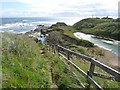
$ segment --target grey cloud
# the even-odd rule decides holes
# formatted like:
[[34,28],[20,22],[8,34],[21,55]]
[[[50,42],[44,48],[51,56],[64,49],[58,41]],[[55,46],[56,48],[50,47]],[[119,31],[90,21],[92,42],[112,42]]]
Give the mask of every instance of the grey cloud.
[[118,16],[117,12],[118,13],[115,9],[114,11],[112,10],[108,10],[102,7],[104,6],[100,3],[91,3],[93,4],[86,3],[88,4],[84,3],[78,3],[74,5],[67,4],[65,7],[69,8],[69,12],[68,10],[66,11],[64,10],[60,12],[52,14],[55,16],[60,17],[78,17],[82,16],[80,17],[85,16],[93,16],[91,15],[96,16],[115,16],[115,18],[117,14]]

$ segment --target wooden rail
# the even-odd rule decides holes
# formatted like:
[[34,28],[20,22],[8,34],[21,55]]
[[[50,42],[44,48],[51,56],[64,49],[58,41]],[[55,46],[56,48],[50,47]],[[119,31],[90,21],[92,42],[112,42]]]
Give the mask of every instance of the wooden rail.
[[[93,84],[96,88],[97,89],[102,90],[102,87],[96,82],[92,79],[92,76],[97,76],[102,78],[103,77],[115,80],[116,81],[120,82],[120,72],[119,72],[116,70],[98,61],[93,58],[90,57],[80,53],[72,51],[66,48],[59,45],[55,45],[57,46],[53,46],[55,52],[56,49],[59,53],[66,55],[64,56],[66,56],[69,63],[75,68],[76,68],[76,70],[80,72],[83,76],[87,78],[89,85]],[[74,55],[76,56],[84,59],[90,62],[90,64],[91,62],[90,67],[87,73],[86,73],[71,61],[70,60],[71,57],[69,56]],[[102,74],[98,74],[94,72],[95,66],[99,67],[100,68],[111,75],[113,76],[110,77],[106,76]]]

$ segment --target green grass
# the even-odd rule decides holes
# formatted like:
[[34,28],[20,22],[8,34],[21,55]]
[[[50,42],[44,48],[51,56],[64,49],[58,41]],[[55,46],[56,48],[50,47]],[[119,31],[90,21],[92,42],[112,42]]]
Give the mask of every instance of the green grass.
[[120,40],[119,35],[120,37],[120,28],[119,30],[120,26],[120,23],[115,20],[117,19],[104,19],[90,18],[86,18],[88,19],[84,19],[74,24],[73,27],[79,31],[80,32],[87,33],[88,34],[92,34],[98,36],[109,38],[116,39],[116,40]]
[[[73,39],[78,42],[78,43],[80,46],[89,47],[93,47],[94,45],[94,44],[87,40],[76,38],[78,37],[75,37],[73,33],[77,32],[78,31],[71,26],[58,26],[60,27],[55,27],[57,31],[58,28],[63,30],[64,31],[64,35],[68,36],[68,37]],[[70,41],[69,40],[69,42],[70,42]]]
[[83,19],[74,24],[73,27],[78,30],[81,30],[83,28],[92,28],[96,26],[98,24],[111,22],[113,21],[109,19],[105,19],[91,18],[86,18],[84,19]]
[[75,37],[73,33],[77,32],[76,31],[76,29],[75,29],[71,26],[58,26],[60,27],[56,27],[61,29],[64,30],[64,34],[68,36],[76,39],[79,40],[79,39]]
[[[101,78],[93,76],[93,79],[99,84],[106,90],[110,90],[114,89],[119,90],[120,86],[120,82],[119,82],[112,80]],[[87,73],[88,69],[89,71],[90,63],[84,60],[85,59],[81,59],[75,58],[77,59],[73,58],[72,62],[73,62],[78,66],[85,72]],[[86,84],[87,80],[79,73],[78,72],[78,71],[73,68],[71,69],[74,70],[74,71],[79,77],[83,84],[86,85],[87,83]],[[95,72],[104,74],[108,75],[110,75],[101,69],[97,67],[95,67]],[[92,85],[91,87],[93,87]]]
[[[53,81],[50,81],[50,77],[52,77],[58,88],[71,88],[75,87],[77,86],[74,86],[78,84],[75,79],[71,76],[65,65],[60,57],[56,54],[53,55],[51,50],[48,50],[48,48],[42,45],[35,42],[34,39],[28,37],[24,35],[19,35],[7,33],[3,33],[2,42],[2,53],[3,51],[2,58],[2,88],[50,88],[52,83],[51,82]],[[40,50],[44,50],[44,54],[42,55],[41,56]],[[52,69],[52,72],[49,70]],[[52,73],[52,76],[49,74]]]
[[51,64],[51,70],[53,81],[58,87],[60,89],[64,89],[77,88],[75,87],[80,85],[76,82],[76,81],[71,75],[67,68],[66,67],[66,66],[63,61],[65,60],[61,58],[60,58],[58,54],[57,53],[53,54],[51,52],[53,51],[51,49],[47,50],[49,49],[45,50],[45,52],[44,57],[49,60],[47,60],[49,64],[50,66]]
[[17,35],[13,34],[3,33],[2,42],[2,87],[5,88],[49,88],[50,86],[49,79],[47,75],[48,72],[46,67],[46,63],[44,59],[40,54],[40,49],[37,43],[35,43],[33,39],[26,37],[28,36],[21,35]]
[[[47,48],[47,47],[40,44],[38,44],[31,38],[26,37],[28,36],[22,35],[18,35],[6,33],[3,33],[2,42],[2,87],[5,88],[50,88],[51,84],[49,73],[52,73],[52,78],[54,82],[60,89],[72,88],[76,88],[76,84],[77,86],[78,84],[74,78],[73,78],[68,70],[65,65],[63,61],[65,60],[61,58],[60,58],[58,54],[53,54],[52,50],[49,46],[50,49]],[[120,88],[120,83],[117,82],[112,80],[103,79],[96,77],[92,77],[104,88],[111,88],[109,89],[116,88]],[[73,57],[73,62],[86,72],[88,71],[90,64],[84,60]],[[72,69],[78,76],[85,86],[87,84],[86,81],[88,81],[73,68],[71,67]],[[70,46],[77,49],[79,46],[79,50],[77,51],[84,52],[87,50],[83,48],[81,50],[80,48],[81,46],[72,45],[72,43]],[[95,67],[95,71],[97,72],[107,74],[99,68]],[[43,49],[44,53],[45,54],[41,55],[40,50],[41,49]],[[49,70],[51,69],[52,71]],[[49,69],[48,67],[49,65]]]

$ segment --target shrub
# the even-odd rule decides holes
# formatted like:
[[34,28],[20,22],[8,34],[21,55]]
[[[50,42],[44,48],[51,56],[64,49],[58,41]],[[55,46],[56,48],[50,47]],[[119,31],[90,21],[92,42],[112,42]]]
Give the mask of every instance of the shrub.
[[66,26],[68,25],[63,22],[57,22],[56,25],[59,26]]
[[83,48],[79,48],[78,51],[83,54],[85,54],[85,50]]
[[79,45],[86,47],[93,47],[95,45],[93,43],[87,40],[80,39],[79,41]]

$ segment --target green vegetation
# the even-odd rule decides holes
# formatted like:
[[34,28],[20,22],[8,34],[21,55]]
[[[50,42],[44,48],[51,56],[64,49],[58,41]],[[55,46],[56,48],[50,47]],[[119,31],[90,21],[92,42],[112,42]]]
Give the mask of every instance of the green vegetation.
[[52,24],[51,28],[61,26],[66,26],[68,25],[63,22],[57,22],[56,24]]
[[[56,53],[54,55],[50,47],[47,47],[40,44],[38,44],[31,38],[26,37],[28,36],[22,35],[18,35],[6,33],[3,33],[2,42],[3,45],[2,50],[3,53],[2,58],[2,87],[5,88],[50,88],[53,82],[59,87],[57,88],[63,89],[76,88],[80,87],[79,84],[73,77],[64,63],[66,61],[62,58]],[[119,87],[119,83],[113,80],[102,79],[97,77],[93,77],[102,87],[106,88],[110,88],[110,89]],[[79,58],[72,57],[73,59],[72,61],[82,69],[83,69],[86,73],[89,68],[90,64],[82,59],[77,59]],[[78,49],[78,51],[84,54],[86,54],[86,49],[80,46],[79,46],[72,44],[69,43],[68,45],[72,47],[70,48],[74,48]],[[71,68],[78,76],[84,85],[87,85],[87,80],[81,75],[73,68],[71,66]],[[103,73],[107,74],[106,73],[96,67],[95,70],[96,72]],[[40,50],[43,50],[43,52],[41,55]],[[49,78],[52,77],[52,82]],[[51,74],[51,76],[50,77],[50,72]]]
[[[112,80],[101,78],[93,76],[93,79],[98,83],[106,90],[110,90],[114,89],[119,90],[120,86],[120,82],[119,82]],[[74,60],[71,61],[73,62],[78,66],[85,72],[87,73],[88,69],[89,70],[90,65],[91,64],[83,59],[82,59],[78,58],[80,59],[76,58],[76,60],[74,56]],[[74,71],[79,77],[84,85],[88,84],[86,83],[87,81],[84,77],[73,68],[71,69],[74,70]],[[109,74],[105,72],[101,69],[97,67],[95,67],[95,72],[104,74],[109,76]],[[90,87],[93,88],[93,86]]]
[[[33,38],[29,38],[28,36],[24,35],[18,35],[10,33],[3,33],[2,36],[2,87],[5,88],[50,88],[54,82],[56,84],[58,88],[63,89],[75,88],[80,87],[79,84],[71,74],[65,64],[65,59],[64,59],[58,55],[58,53],[53,54],[53,52],[50,46],[47,47],[47,46],[36,43]],[[96,47],[90,42],[86,40],[76,38],[73,34],[75,32],[80,31],[86,33],[94,34],[100,36],[112,38],[120,40],[118,39],[116,35],[120,35],[120,30],[117,29],[119,23],[119,19],[114,20],[110,18],[106,17],[101,19],[99,18],[92,18],[85,19],[77,23],[72,26],[68,26],[64,23],[59,22],[57,25],[53,25],[52,29],[57,30],[48,35],[50,45],[55,44],[61,44],[66,47],[71,49],[72,50],[76,51],[89,56],[93,56],[94,57],[95,55],[100,56],[104,56],[104,51]],[[96,77],[92,76],[103,88],[107,89],[120,88],[120,83],[113,80],[104,79]],[[72,61],[87,73],[88,70],[91,64],[82,59],[77,57],[72,56]],[[75,72],[86,87],[87,84],[87,80],[73,68],[70,66],[69,68]],[[69,39],[75,40],[80,43],[78,44],[72,43],[71,40],[67,39],[65,40],[62,35],[62,34],[66,35]],[[99,68],[95,67],[95,72],[103,73],[107,75],[109,75],[103,71]],[[63,33],[60,32],[62,29]],[[51,76],[52,80],[50,78]]]
[[87,40],[81,39],[80,38],[79,45],[86,47],[93,47],[94,45],[94,44]]
[[61,31],[62,29],[64,34],[63,37],[64,35],[68,36],[62,39],[69,41],[67,42],[72,42],[76,41],[77,44],[81,46],[88,47],[93,47],[94,45],[94,44],[87,40],[81,39],[77,39],[79,38],[75,37],[73,33],[76,32],[76,28],[75,30],[72,26],[56,26],[58,27],[55,26],[51,28],[56,31]]
[[13,34],[3,33],[2,42],[2,87],[5,88],[49,88],[50,86],[50,84],[48,76],[48,72],[46,67],[46,63],[44,59],[40,54],[38,43],[37,45],[34,41],[35,40],[32,40],[26,36],[22,35],[17,35]]
[[94,34],[94,35],[103,37],[110,38],[118,40],[120,40],[120,36],[119,38],[120,34],[120,28],[119,17],[118,19],[114,19],[106,17],[101,19],[97,18],[90,18],[84,19],[74,24],[73,27],[79,31],[85,33],[90,34]]
[[48,47],[44,47],[44,55],[43,56],[46,60],[49,66],[49,68],[51,71],[52,81],[57,85],[59,89],[67,89],[80,87],[78,83],[74,77],[73,79],[73,77],[68,70],[68,69],[65,64],[64,61],[65,60],[61,58],[58,54],[58,53],[53,54],[53,51],[50,47],[46,48]]
[[83,54],[85,54],[85,50],[83,48],[79,48],[78,51]]
[[78,30],[80,30],[84,28],[92,28],[96,26],[98,24],[103,23],[107,22],[106,23],[111,21],[109,20],[104,19],[92,18],[87,18],[85,19],[84,19],[74,24],[73,27],[77,29]]
[[53,57],[53,61],[51,62],[52,72],[53,78],[58,87],[58,88],[62,89],[69,88],[75,88],[75,85],[77,85],[77,83],[75,79],[71,76],[66,67],[62,60],[60,59],[58,55],[54,55]]
[[75,29],[71,26],[59,26],[58,28],[62,29],[63,31],[64,29],[64,34],[77,39],[79,40],[79,39],[75,37],[73,33],[77,32],[76,31],[76,29]]
[[[59,88],[70,88],[77,87],[74,85],[77,85],[76,81],[70,74],[62,60],[62,58],[61,60],[57,54],[55,54],[53,55],[51,50],[48,50],[48,47],[44,48],[44,46],[35,42],[33,38],[29,38],[28,36],[23,35],[19,35],[8,33],[3,33],[2,42],[3,47],[2,48],[2,53],[3,51],[2,58],[2,88],[50,88],[52,84],[52,82],[50,79],[51,76],[53,80],[58,87]],[[40,50],[44,50],[42,52],[42,54]],[[52,73],[52,76],[49,74]]]
[[57,22],[56,25],[59,26],[66,26],[68,25],[63,22]]

